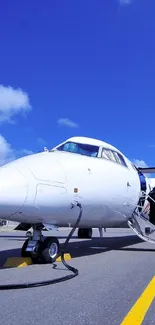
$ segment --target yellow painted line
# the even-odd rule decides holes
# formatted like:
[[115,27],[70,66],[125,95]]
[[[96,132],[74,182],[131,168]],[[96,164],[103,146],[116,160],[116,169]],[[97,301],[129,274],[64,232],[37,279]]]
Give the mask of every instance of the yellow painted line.
[[31,258],[15,257],[10,257],[12,258],[8,258],[3,266],[4,268],[19,267],[25,267],[34,263],[32,262]]
[[141,325],[148,310],[151,305],[153,300],[155,297],[155,275],[144,291],[140,297],[136,302],[123,321],[120,325]]

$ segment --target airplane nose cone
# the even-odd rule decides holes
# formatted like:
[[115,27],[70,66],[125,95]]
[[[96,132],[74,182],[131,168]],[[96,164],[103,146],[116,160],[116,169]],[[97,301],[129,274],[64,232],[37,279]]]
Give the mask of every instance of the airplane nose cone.
[[2,218],[6,218],[18,212],[23,205],[26,199],[27,195],[27,187],[26,180],[18,169],[11,167],[1,167],[0,170],[0,217]]

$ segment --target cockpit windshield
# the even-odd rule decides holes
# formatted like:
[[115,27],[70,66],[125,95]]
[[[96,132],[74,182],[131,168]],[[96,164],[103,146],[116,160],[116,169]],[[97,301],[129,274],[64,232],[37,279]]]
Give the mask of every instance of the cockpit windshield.
[[98,155],[99,147],[97,146],[86,144],[71,142],[67,142],[63,144],[56,148],[56,150],[69,152],[79,154],[93,157],[97,157]]

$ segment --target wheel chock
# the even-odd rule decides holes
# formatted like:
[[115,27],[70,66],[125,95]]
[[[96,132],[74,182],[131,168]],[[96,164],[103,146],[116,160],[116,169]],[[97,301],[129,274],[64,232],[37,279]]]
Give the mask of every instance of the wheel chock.
[[[71,255],[69,253],[65,253],[67,254],[64,254],[64,259],[67,260],[71,260]],[[56,262],[61,262],[62,260],[60,255],[56,260]]]
[[[33,262],[31,258],[29,257],[26,258],[22,257],[11,257],[7,259],[3,266],[3,268],[9,268],[18,267],[22,268],[20,267],[25,267],[33,264]],[[71,260],[71,255],[67,253],[68,254],[64,254],[65,261],[66,260]],[[61,262],[62,260],[61,261],[61,256],[59,256],[56,260],[56,262]]]
[[3,267],[6,268],[18,267],[22,268],[20,267],[25,267],[29,265],[33,264],[32,259],[28,257],[29,258],[19,257],[10,257],[12,258],[8,258],[4,264]]

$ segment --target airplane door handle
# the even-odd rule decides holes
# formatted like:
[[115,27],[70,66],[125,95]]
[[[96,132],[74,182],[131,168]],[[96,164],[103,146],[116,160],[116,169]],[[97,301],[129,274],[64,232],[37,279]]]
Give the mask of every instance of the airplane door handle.
[[130,183],[128,182],[127,181],[127,186],[130,187],[131,187]]

